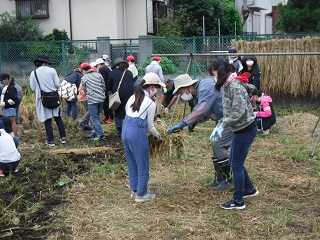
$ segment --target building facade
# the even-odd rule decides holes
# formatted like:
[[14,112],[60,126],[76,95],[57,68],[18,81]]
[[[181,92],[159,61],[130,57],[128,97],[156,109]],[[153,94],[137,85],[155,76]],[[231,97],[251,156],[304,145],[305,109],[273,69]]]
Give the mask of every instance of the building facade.
[[279,15],[277,6],[281,3],[284,5],[287,4],[287,0],[235,0],[235,4],[241,16],[244,23],[243,32],[247,34],[271,34],[275,33],[275,27],[276,22],[279,18]]
[[1,0],[1,4],[0,13],[8,12],[15,15],[17,10],[24,16],[30,16],[39,23],[41,29],[47,34],[51,33],[54,28],[61,30],[65,30],[71,40],[95,39],[103,37],[108,37],[113,39],[136,38],[143,35],[154,34],[158,31],[155,22],[155,18],[163,16],[170,1],[162,0],[93,0],[89,1],[83,0]]

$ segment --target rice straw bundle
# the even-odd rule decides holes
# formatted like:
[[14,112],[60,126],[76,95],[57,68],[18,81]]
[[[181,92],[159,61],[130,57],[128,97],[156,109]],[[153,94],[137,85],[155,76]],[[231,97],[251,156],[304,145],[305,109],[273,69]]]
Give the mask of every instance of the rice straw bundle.
[[150,158],[161,157],[170,157],[175,154],[176,154],[178,159],[180,159],[182,154],[185,152],[185,144],[186,140],[185,139],[186,135],[181,132],[179,132],[171,134],[167,134],[167,132],[169,128],[165,122],[161,120],[158,120],[155,122],[156,128],[163,137],[161,138],[163,139],[158,139],[154,137],[151,135],[149,135],[149,148]]

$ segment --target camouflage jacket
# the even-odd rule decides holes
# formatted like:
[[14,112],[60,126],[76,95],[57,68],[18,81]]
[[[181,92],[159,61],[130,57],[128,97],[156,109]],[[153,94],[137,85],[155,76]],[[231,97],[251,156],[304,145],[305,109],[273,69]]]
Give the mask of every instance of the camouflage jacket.
[[223,107],[224,111],[224,116],[221,122],[223,128],[230,127],[233,132],[239,131],[239,130],[243,129],[251,124],[255,120],[255,116],[253,113],[252,106],[250,101],[249,92],[251,92],[255,89],[254,85],[248,84],[243,83],[235,79],[228,79],[224,87]]

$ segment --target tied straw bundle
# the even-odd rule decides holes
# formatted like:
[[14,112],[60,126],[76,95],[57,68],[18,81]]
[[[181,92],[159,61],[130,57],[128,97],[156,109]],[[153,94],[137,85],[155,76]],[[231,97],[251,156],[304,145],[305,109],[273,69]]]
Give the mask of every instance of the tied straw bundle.
[[181,159],[181,155],[186,152],[185,151],[185,142],[186,142],[185,138],[187,135],[182,133],[181,131],[176,133],[168,134],[167,132],[169,128],[165,121],[161,120],[158,120],[155,122],[156,128],[163,137],[160,139],[158,139],[151,135],[149,135],[149,150],[150,158],[161,157],[171,157],[174,153],[176,154],[178,159]]

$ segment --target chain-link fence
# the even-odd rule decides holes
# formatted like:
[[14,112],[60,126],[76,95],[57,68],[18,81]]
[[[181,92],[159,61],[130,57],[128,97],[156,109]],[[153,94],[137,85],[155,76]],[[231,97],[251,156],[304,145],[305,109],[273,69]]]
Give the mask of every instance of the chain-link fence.
[[[287,38],[294,39],[312,35],[316,35],[320,36],[320,33],[315,34],[268,35],[255,35],[233,36],[209,37],[173,38],[159,38],[141,37],[133,39],[101,39],[85,41],[72,41],[10,42],[0,43],[0,72],[6,72],[12,75],[20,83],[28,80],[31,71],[34,70],[33,60],[39,55],[47,55],[54,63],[52,65],[57,71],[61,78],[84,62],[91,62],[105,54],[109,55],[112,61],[119,57],[125,58],[129,55],[134,55],[139,69],[140,79],[143,75],[145,66],[150,62],[151,55],[156,54],[188,54],[192,53],[199,54],[203,54],[213,52],[227,51],[233,45],[232,42],[240,40],[255,41],[261,41],[273,39],[283,39]],[[189,56],[168,56],[163,59],[162,65],[164,73],[169,78],[186,72],[190,60]],[[197,64],[192,64],[190,71],[195,75],[202,73],[207,74],[207,67],[217,56],[210,56],[196,56],[194,59]]]

